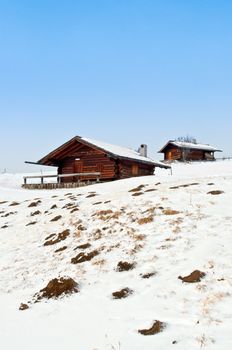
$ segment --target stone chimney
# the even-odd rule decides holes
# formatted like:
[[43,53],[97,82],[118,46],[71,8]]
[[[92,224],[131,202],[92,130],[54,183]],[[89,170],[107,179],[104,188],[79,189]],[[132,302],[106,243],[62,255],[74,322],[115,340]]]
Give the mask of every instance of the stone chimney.
[[147,157],[147,145],[145,144],[141,144],[141,146],[139,148],[139,152],[141,156],[146,157]]

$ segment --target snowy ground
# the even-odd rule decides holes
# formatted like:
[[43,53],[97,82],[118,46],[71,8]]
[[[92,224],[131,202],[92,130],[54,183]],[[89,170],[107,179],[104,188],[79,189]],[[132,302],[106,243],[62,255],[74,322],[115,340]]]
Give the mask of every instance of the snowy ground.
[[[232,345],[231,327],[232,307],[232,270],[231,266],[232,252],[231,248],[232,218],[231,210],[232,198],[232,161],[174,165],[172,177],[169,170],[161,170],[154,176],[136,178],[70,190],[34,191],[20,189],[22,175],[0,174],[0,329],[1,349],[8,350],[19,349],[120,350],[189,349],[230,349]],[[43,288],[52,279],[61,276],[69,276],[79,284],[80,292],[55,300],[44,300],[35,304],[31,303],[28,310],[19,311],[19,305],[33,300],[33,296]],[[156,319],[164,322],[166,326],[162,333],[150,336],[144,336],[138,333],[138,329],[149,328]],[[197,268],[207,274],[200,283],[184,283],[177,277],[187,275]],[[51,234],[58,234],[66,229],[70,229],[70,235],[64,240],[54,245],[44,246],[45,239]],[[95,250],[100,253],[91,260],[78,264],[72,264],[70,260],[82,251],[90,252]],[[133,289],[133,293],[124,299],[114,300],[111,293],[126,287]],[[119,272],[115,270],[119,261],[135,262],[135,268],[129,271]],[[134,192],[128,192],[140,185],[146,185],[139,196],[133,196]],[[90,248],[73,250],[78,246],[89,242]],[[207,194],[214,190],[225,191],[218,195]],[[141,278],[145,273],[155,273],[148,279]],[[30,203],[39,201],[36,207],[29,207]],[[59,221],[51,222],[53,218],[60,215]],[[64,246],[68,247],[60,252],[54,252]],[[147,217],[150,222],[142,223]],[[73,209],[67,207],[70,202]]]

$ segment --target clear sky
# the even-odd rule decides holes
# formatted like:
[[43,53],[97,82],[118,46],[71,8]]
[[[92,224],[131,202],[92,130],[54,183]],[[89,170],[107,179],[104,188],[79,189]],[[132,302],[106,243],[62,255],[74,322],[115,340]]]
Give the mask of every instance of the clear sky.
[[162,158],[157,152],[167,140],[188,134],[196,137],[199,142],[212,144],[224,150],[224,155],[232,155],[232,0],[44,0],[0,0],[0,173],[5,168],[10,172],[41,170],[39,168],[23,164],[25,160],[36,161],[53,149],[76,135],[80,135],[134,148],[138,147],[140,143],[148,143],[149,155],[158,159]]

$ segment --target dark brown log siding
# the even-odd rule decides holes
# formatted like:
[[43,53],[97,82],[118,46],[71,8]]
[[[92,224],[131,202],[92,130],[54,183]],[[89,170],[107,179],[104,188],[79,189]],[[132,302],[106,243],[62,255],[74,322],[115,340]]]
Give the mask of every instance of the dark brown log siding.
[[[184,150],[184,149],[173,146],[170,146],[165,149],[164,158],[166,160],[176,160],[197,161],[206,160],[207,158],[205,154],[208,152],[201,150]],[[214,156],[212,156],[212,159],[214,159]]]
[[[88,173],[95,172],[101,172],[101,180],[108,179],[114,179],[116,172],[116,165],[115,161],[109,158],[105,153],[98,150],[92,149],[88,147],[83,147],[77,151],[73,150],[69,156],[64,159],[60,160],[59,165],[58,174],[70,174],[78,172]],[[69,178],[64,178],[63,181],[66,182],[71,182],[75,179]],[[84,180],[84,178],[81,179]]]
[[133,166],[133,165],[137,164],[138,166],[138,173],[136,176],[141,176],[152,175],[154,174],[154,169],[155,167],[151,164],[152,165],[147,164],[130,162],[131,161],[120,161],[119,164],[119,174],[118,176],[120,179],[127,178],[135,176],[132,172]]

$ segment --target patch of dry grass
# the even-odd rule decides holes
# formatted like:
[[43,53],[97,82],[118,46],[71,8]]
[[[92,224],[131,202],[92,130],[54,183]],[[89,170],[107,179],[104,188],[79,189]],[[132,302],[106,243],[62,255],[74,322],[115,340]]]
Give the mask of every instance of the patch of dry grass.
[[169,209],[164,209],[163,212],[164,215],[176,215],[182,213],[180,211]]
[[101,267],[105,265],[106,264],[106,260],[104,259],[100,259],[95,261],[92,263],[92,265]]
[[121,211],[117,211],[113,212],[112,210],[102,210],[97,212],[92,216],[97,216],[98,219],[104,221],[108,221],[112,219],[118,219],[122,214],[122,212]]
[[139,186],[128,191],[134,193],[136,192],[139,192],[147,185],[139,185]]
[[153,215],[150,215],[150,216],[142,218],[138,220],[138,224],[141,225],[153,222],[154,218],[153,219]]
[[133,255],[137,253],[144,248],[144,245],[140,243],[141,244],[134,244],[136,245],[132,248],[134,249],[131,249],[128,253],[129,255]]

